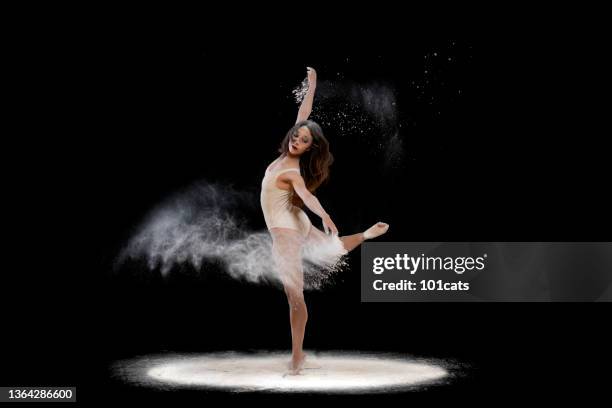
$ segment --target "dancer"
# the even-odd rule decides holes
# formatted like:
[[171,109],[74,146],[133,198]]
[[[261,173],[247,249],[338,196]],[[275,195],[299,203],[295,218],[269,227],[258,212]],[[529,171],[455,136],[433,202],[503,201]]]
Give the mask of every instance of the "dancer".
[[[261,197],[261,205],[267,227],[272,237],[272,256],[288,299],[292,340],[292,355],[289,374],[295,375],[299,374],[304,364],[306,356],[302,349],[305,330],[308,315],[303,293],[304,281],[302,262],[305,253],[316,253],[318,248],[324,247],[328,249],[327,257],[339,259],[343,255],[360,245],[365,240],[375,238],[387,232],[389,225],[380,221],[365,231],[351,235],[339,236],[337,227],[313,193],[329,177],[329,168],[333,161],[328,142],[318,124],[308,119],[311,112],[316,86],[316,71],[308,66],[307,71],[308,89],[300,106],[295,125],[290,129],[281,143],[279,150],[280,156],[268,166],[262,182]],[[312,225],[309,218],[302,209],[303,205],[307,207],[315,214],[321,218],[324,232]],[[332,254],[329,253],[329,248],[336,248]]]

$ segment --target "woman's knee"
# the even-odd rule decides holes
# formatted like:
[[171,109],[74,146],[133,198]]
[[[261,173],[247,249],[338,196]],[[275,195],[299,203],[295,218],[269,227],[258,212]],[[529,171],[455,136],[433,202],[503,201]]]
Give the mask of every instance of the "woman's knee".
[[305,299],[302,291],[290,290],[286,290],[287,300],[288,298],[288,303],[291,309],[295,311],[298,310],[306,309]]

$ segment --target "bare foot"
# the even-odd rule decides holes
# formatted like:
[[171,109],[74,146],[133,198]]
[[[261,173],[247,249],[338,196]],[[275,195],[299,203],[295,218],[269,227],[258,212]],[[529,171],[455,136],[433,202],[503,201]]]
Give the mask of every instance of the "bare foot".
[[366,240],[375,238],[386,233],[389,227],[389,224],[381,222],[378,222],[364,232],[363,233],[364,239],[367,239]]
[[306,358],[306,354],[304,353],[300,353],[302,354],[296,357],[294,356],[289,364],[289,371],[286,375],[299,375],[300,372],[304,365],[305,360]]

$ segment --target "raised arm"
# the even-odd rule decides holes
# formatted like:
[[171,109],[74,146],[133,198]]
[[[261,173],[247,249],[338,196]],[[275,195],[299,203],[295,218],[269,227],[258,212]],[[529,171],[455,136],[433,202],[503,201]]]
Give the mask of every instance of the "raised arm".
[[326,233],[330,230],[335,234],[338,234],[338,230],[333,222],[318,200],[306,187],[303,178],[298,174],[290,172],[285,177],[291,184],[294,190],[310,210],[322,219],[324,229]]
[[307,67],[308,90],[303,99],[298,112],[296,123],[302,121],[307,120],[312,110],[313,101],[316,88],[317,76],[316,71],[311,67]]

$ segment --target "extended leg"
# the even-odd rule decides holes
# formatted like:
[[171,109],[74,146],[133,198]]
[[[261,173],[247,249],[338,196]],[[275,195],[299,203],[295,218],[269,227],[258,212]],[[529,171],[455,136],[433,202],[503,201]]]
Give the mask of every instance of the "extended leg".
[[339,237],[343,244],[345,249],[348,251],[352,250],[358,246],[365,240],[364,237],[363,233],[356,233],[358,234],[354,234],[345,236],[341,236]]
[[[344,247],[347,251],[351,251],[367,239],[371,239],[379,236],[387,232],[389,225],[385,223],[378,222],[364,232],[350,235],[340,236],[339,238],[342,242]],[[327,239],[329,238],[325,233],[314,226],[312,226],[308,239],[319,241]]]

